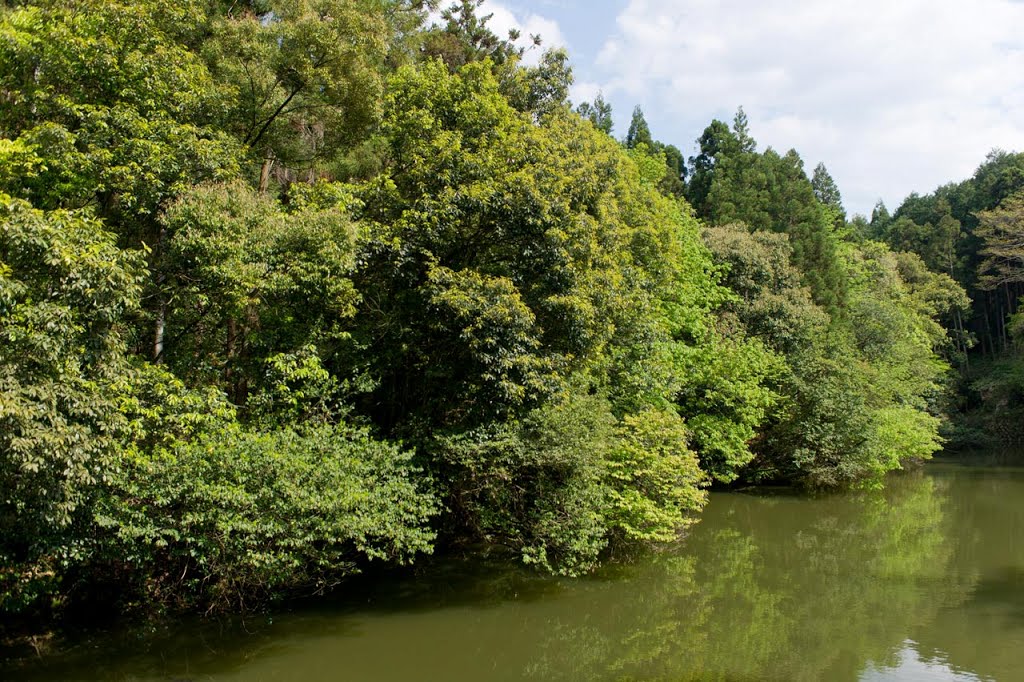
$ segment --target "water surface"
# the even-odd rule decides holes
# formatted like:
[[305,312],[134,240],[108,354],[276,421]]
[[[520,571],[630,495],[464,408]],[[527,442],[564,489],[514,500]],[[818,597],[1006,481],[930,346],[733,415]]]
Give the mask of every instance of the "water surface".
[[242,624],[188,621],[169,632],[109,635],[79,642],[57,655],[0,669],[0,678],[20,680],[363,680],[379,682],[394,680],[1020,680],[1024,679],[1024,459],[936,461],[919,471],[894,477],[883,493],[807,497],[784,492],[714,493],[702,519],[676,548],[634,562],[608,566],[595,576],[581,580],[547,579],[517,568],[499,567],[478,560],[445,562],[408,574],[352,583],[346,595],[303,610],[251,619]]

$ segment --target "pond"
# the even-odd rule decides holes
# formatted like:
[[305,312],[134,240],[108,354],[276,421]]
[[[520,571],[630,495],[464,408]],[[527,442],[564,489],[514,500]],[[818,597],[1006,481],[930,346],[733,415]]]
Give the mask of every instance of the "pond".
[[576,580],[541,577],[519,568],[499,567],[479,559],[437,562],[418,571],[350,583],[345,594],[292,612],[254,617],[242,623],[182,622],[171,631],[94,636],[38,660],[0,665],[0,678],[15,680],[364,680],[378,682],[404,680],[1024,680],[1024,459],[992,456],[979,459],[940,459],[917,471],[894,476],[882,492],[807,497],[780,491],[714,493],[698,525],[673,549],[627,563],[613,563],[592,577]]

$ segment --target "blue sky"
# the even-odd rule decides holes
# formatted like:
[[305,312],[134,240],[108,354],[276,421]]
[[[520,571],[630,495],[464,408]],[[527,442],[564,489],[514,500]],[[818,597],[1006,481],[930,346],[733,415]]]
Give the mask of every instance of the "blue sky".
[[879,198],[893,210],[910,191],[930,192],[940,184],[969,177],[992,148],[1024,152],[1024,3],[1017,0],[817,0],[486,0],[484,10],[495,14],[491,25],[498,33],[513,25],[541,34],[547,46],[567,46],[575,71],[574,101],[591,98],[600,90],[613,105],[617,136],[624,136],[634,104],[642,107],[656,139],[677,145],[688,156],[695,152],[694,141],[713,117],[729,121],[738,106],[743,105],[760,148],[797,149],[809,171],[822,160],[839,185],[848,211],[868,214]]

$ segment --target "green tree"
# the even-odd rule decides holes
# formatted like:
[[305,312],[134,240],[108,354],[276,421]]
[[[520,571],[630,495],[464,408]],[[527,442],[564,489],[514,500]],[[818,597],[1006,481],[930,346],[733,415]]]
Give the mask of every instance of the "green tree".
[[90,505],[115,467],[119,441],[129,426],[119,408],[131,382],[124,339],[126,317],[138,308],[142,269],[139,255],[117,249],[113,235],[85,213],[64,211],[42,212],[17,199],[0,194],[0,480],[0,611],[16,611],[59,587],[63,565],[76,563],[85,552]]
[[371,560],[407,563],[418,553],[431,552],[434,535],[427,523],[438,511],[434,497],[418,488],[410,454],[351,428],[324,426],[256,433],[228,426],[146,453],[135,452],[113,476],[110,492],[97,507],[98,525],[108,537],[102,558],[116,561],[126,599],[130,597],[199,606],[211,611],[236,611],[269,598],[312,591],[324,592]]
[[727,304],[726,310],[737,317],[743,329],[763,342],[774,351],[794,360],[811,351],[822,338],[826,337],[830,319],[826,312],[814,303],[810,290],[802,283],[800,274],[792,264],[791,249],[788,235],[762,231],[750,232],[743,224],[705,228],[703,236],[717,262],[725,266],[726,274],[722,282],[738,296]]
[[967,298],[949,276],[929,273],[917,257],[893,254],[879,243],[867,242],[858,247],[845,245],[841,255],[851,285],[843,318],[833,319],[812,297],[788,256],[789,240],[785,235],[761,232],[748,233],[742,225],[706,229],[705,238],[719,262],[729,267],[725,281],[740,297],[726,307],[748,333],[754,333],[784,360],[783,369],[767,377],[769,386],[782,397],[770,412],[756,445],[756,458],[744,473],[749,479],[780,478],[812,486],[877,485],[885,472],[911,460],[926,458],[939,447],[937,409],[947,367],[936,354],[949,348],[951,341],[939,322],[954,309],[962,309]]
[[[493,14],[480,16],[477,12],[485,0],[455,0],[440,15],[445,24],[427,29],[424,38],[424,55],[429,58],[440,58],[452,72],[469,63],[489,59],[498,66],[521,59],[524,50],[514,44],[522,36],[517,29],[511,29],[506,38],[498,37],[487,25]],[[534,46],[540,46],[540,36],[531,36]]]
[[749,134],[746,117],[741,108],[737,113],[732,131],[719,121],[712,122],[700,137],[701,154],[693,159],[694,169],[690,179],[689,195],[698,213],[710,226],[741,222],[753,230],[764,230],[789,234],[793,261],[817,301],[834,314],[839,314],[844,305],[846,286],[837,250],[838,242],[833,214],[816,199],[813,185],[804,172],[803,162],[794,150],[781,155],[770,149],[759,155]]
[[44,2],[5,8],[0,16],[0,86],[12,100],[0,112],[0,132],[21,149],[19,173],[6,176],[6,192],[30,200],[37,208],[75,208],[90,206],[130,243],[156,244],[153,219],[162,203],[192,182],[225,177],[237,169],[237,147],[225,133],[211,126],[222,103],[202,60],[183,41],[193,32],[201,33],[205,16],[200,3],[108,2],[90,0],[71,7]]
[[[296,353],[313,345],[329,356],[348,345],[348,321],[355,313],[359,297],[350,278],[355,267],[357,230],[348,212],[356,200],[342,188],[323,183],[292,194],[290,212],[277,201],[258,193],[242,182],[195,187],[169,206],[163,218],[166,244],[156,271],[167,301],[165,340],[158,357],[192,385],[217,385],[243,407],[250,392],[264,390],[268,362],[283,353]],[[355,381],[355,377],[342,374],[340,379]]]
[[690,158],[691,169],[687,195],[687,199],[694,208],[698,216],[707,221],[711,219],[712,207],[708,199],[715,174],[716,165],[719,160],[732,154],[737,150],[738,142],[726,124],[716,119],[704,131],[698,141],[700,151],[698,155]]
[[1008,288],[1024,282],[1024,250],[1021,245],[1021,239],[1024,234],[1024,192],[1008,197],[994,209],[977,213],[979,224],[975,234],[983,240],[984,245],[980,252],[983,259],[979,267],[979,286],[984,289]]
[[576,109],[577,113],[584,118],[591,121],[596,128],[606,134],[611,135],[613,130],[612,107],[604,98],[603,93],[599,92],[592,102],[582,102]]
[[215,18],[211,26],[211,37],[203,42],[202,53],[220,89],[225,112],[221,126],[234,134],[260,170],[252,173],[262,191],[268,189],[275,163],[281,167],[276,179],[285,182],[316,177],[318,161],[336,155],[363,139],[378,116],[383,84],[383,72],[390,42],[389,13],[404,3],[387,0],[303,0],[299,2],[261,2],[261,12],[231,13]]
[[1024,154],[1014,154],[994,149],[968,180],[942,186],[926,196],[913,193],[906,198],[894,214],[896,219],[905,219],[896,231],[887,231],[879,235],[896,248],[913,250],[924,258],[933,269],[951,274],[967,291],[974,302],[970,314],[953,318],[952,329],[962,341],[961,353],[966,363],[965,344],[970,345],[970,338],[977,338],[979,350],[987,354],[993,354],[1006,348],[1009,341],[1006,320],[1016,309],[1016,298],[1010,288],[988,289],[980,286],[979,280],[984,238],[976,233],[981,212],[994,210],[1004,200],[1024,187]]
[[665,159],[666,171],[664,177],[658,186],[664,194],[681,199],[685,197],[686,191],[686,167],[685,158],[680,150],[673,145],[659,145],[658,146]]
[[512,66],[512,75],[503,78],[501,90],[511,105],[521,112],[530,113],[536,122],[560,108],[568,108],[569,102],[568,98],[569,90],[573,82],[573,76],[568,54],[564,49],[551,49],[543,53],[538,64],[534,66]]
[[732,131],[738,143],[740,153],[752,153],[756,152],[756,143],[749,131],[749,121],[742,106],[739,106],[735,114],[733,121]]
[[631,120],[624,143],[627,149],[631,149],[636,147],[641,144],[645,145],[650,149],[654,150],[654,143],[649,126],[639,105],[634,108]]
[[872,211],[870,220],[871,232],[869,236],[877,240],[884,240],[892,220],[892,217],[881,198],[876,203]]
[[838,187],[823,163],[819,163],[814,169],[811,181],[815,196],[818,200],[832,215],[833,223],[838,231],[846,225],[846,212],[842,205],[842,199]]
[[[638,470],[609,475],[610,457],[642,464],[622,440],[637,437],[626,419],[656,408],[665,443],[678,439],[686,420],[708,413],[693,450],[711,452],[716,434],[729,434],[737,455],[743,457],[759,416],[756,364],[745,353],[755,348],[725,342],[715,330],[711,312],[728,294],[712,280],[712,265],[685,207],[657,192],[667,164],[640,145],[627,154],[611,139],[563,108],[537,122],[508,104],[488,63],[472,64],[453,74],[437,62],[395,74],[383,127],[392,158],[404,160],[362,191],[366,236],[354,282],[366,299],[355,319],[355,340],[370,351],[360,357],[377,386],[359,405],[385,431],[417,444],[427,467],[443,482],[452,525],[507,544],[532,562],[568,573],[588,569],[611,538],[668,538],[698,505],[700,476],[694,469],[675,482],[656,483]],[[714,405],[699,398],[702,388],[715,385],[715,371],[704,371],[717,345],[739,348],[720,368],[732,381]],[[692,460],[683,449],[661,448],[651,455],[670,462],[662,472]],[[603,514],[609,494],[622,501],[616,516]]]

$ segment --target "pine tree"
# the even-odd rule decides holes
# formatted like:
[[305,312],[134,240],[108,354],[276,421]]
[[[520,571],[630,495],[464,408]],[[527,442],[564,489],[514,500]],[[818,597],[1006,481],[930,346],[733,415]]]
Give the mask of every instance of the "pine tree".
[[650,130],[639,104],[634,109],[631,121],[625,141],[625,145],[628,149],[632,149],[641,144],[646,144],[648,148],[653,149],[654,145]]
[[837,229],[841,229],[846,223],[846,214],[842,204],[841,194],[834,180],[823,163],[819,163],[814,169],[811,182],[815,195],[819,202],[829,210],[833,217],[834,223]]

